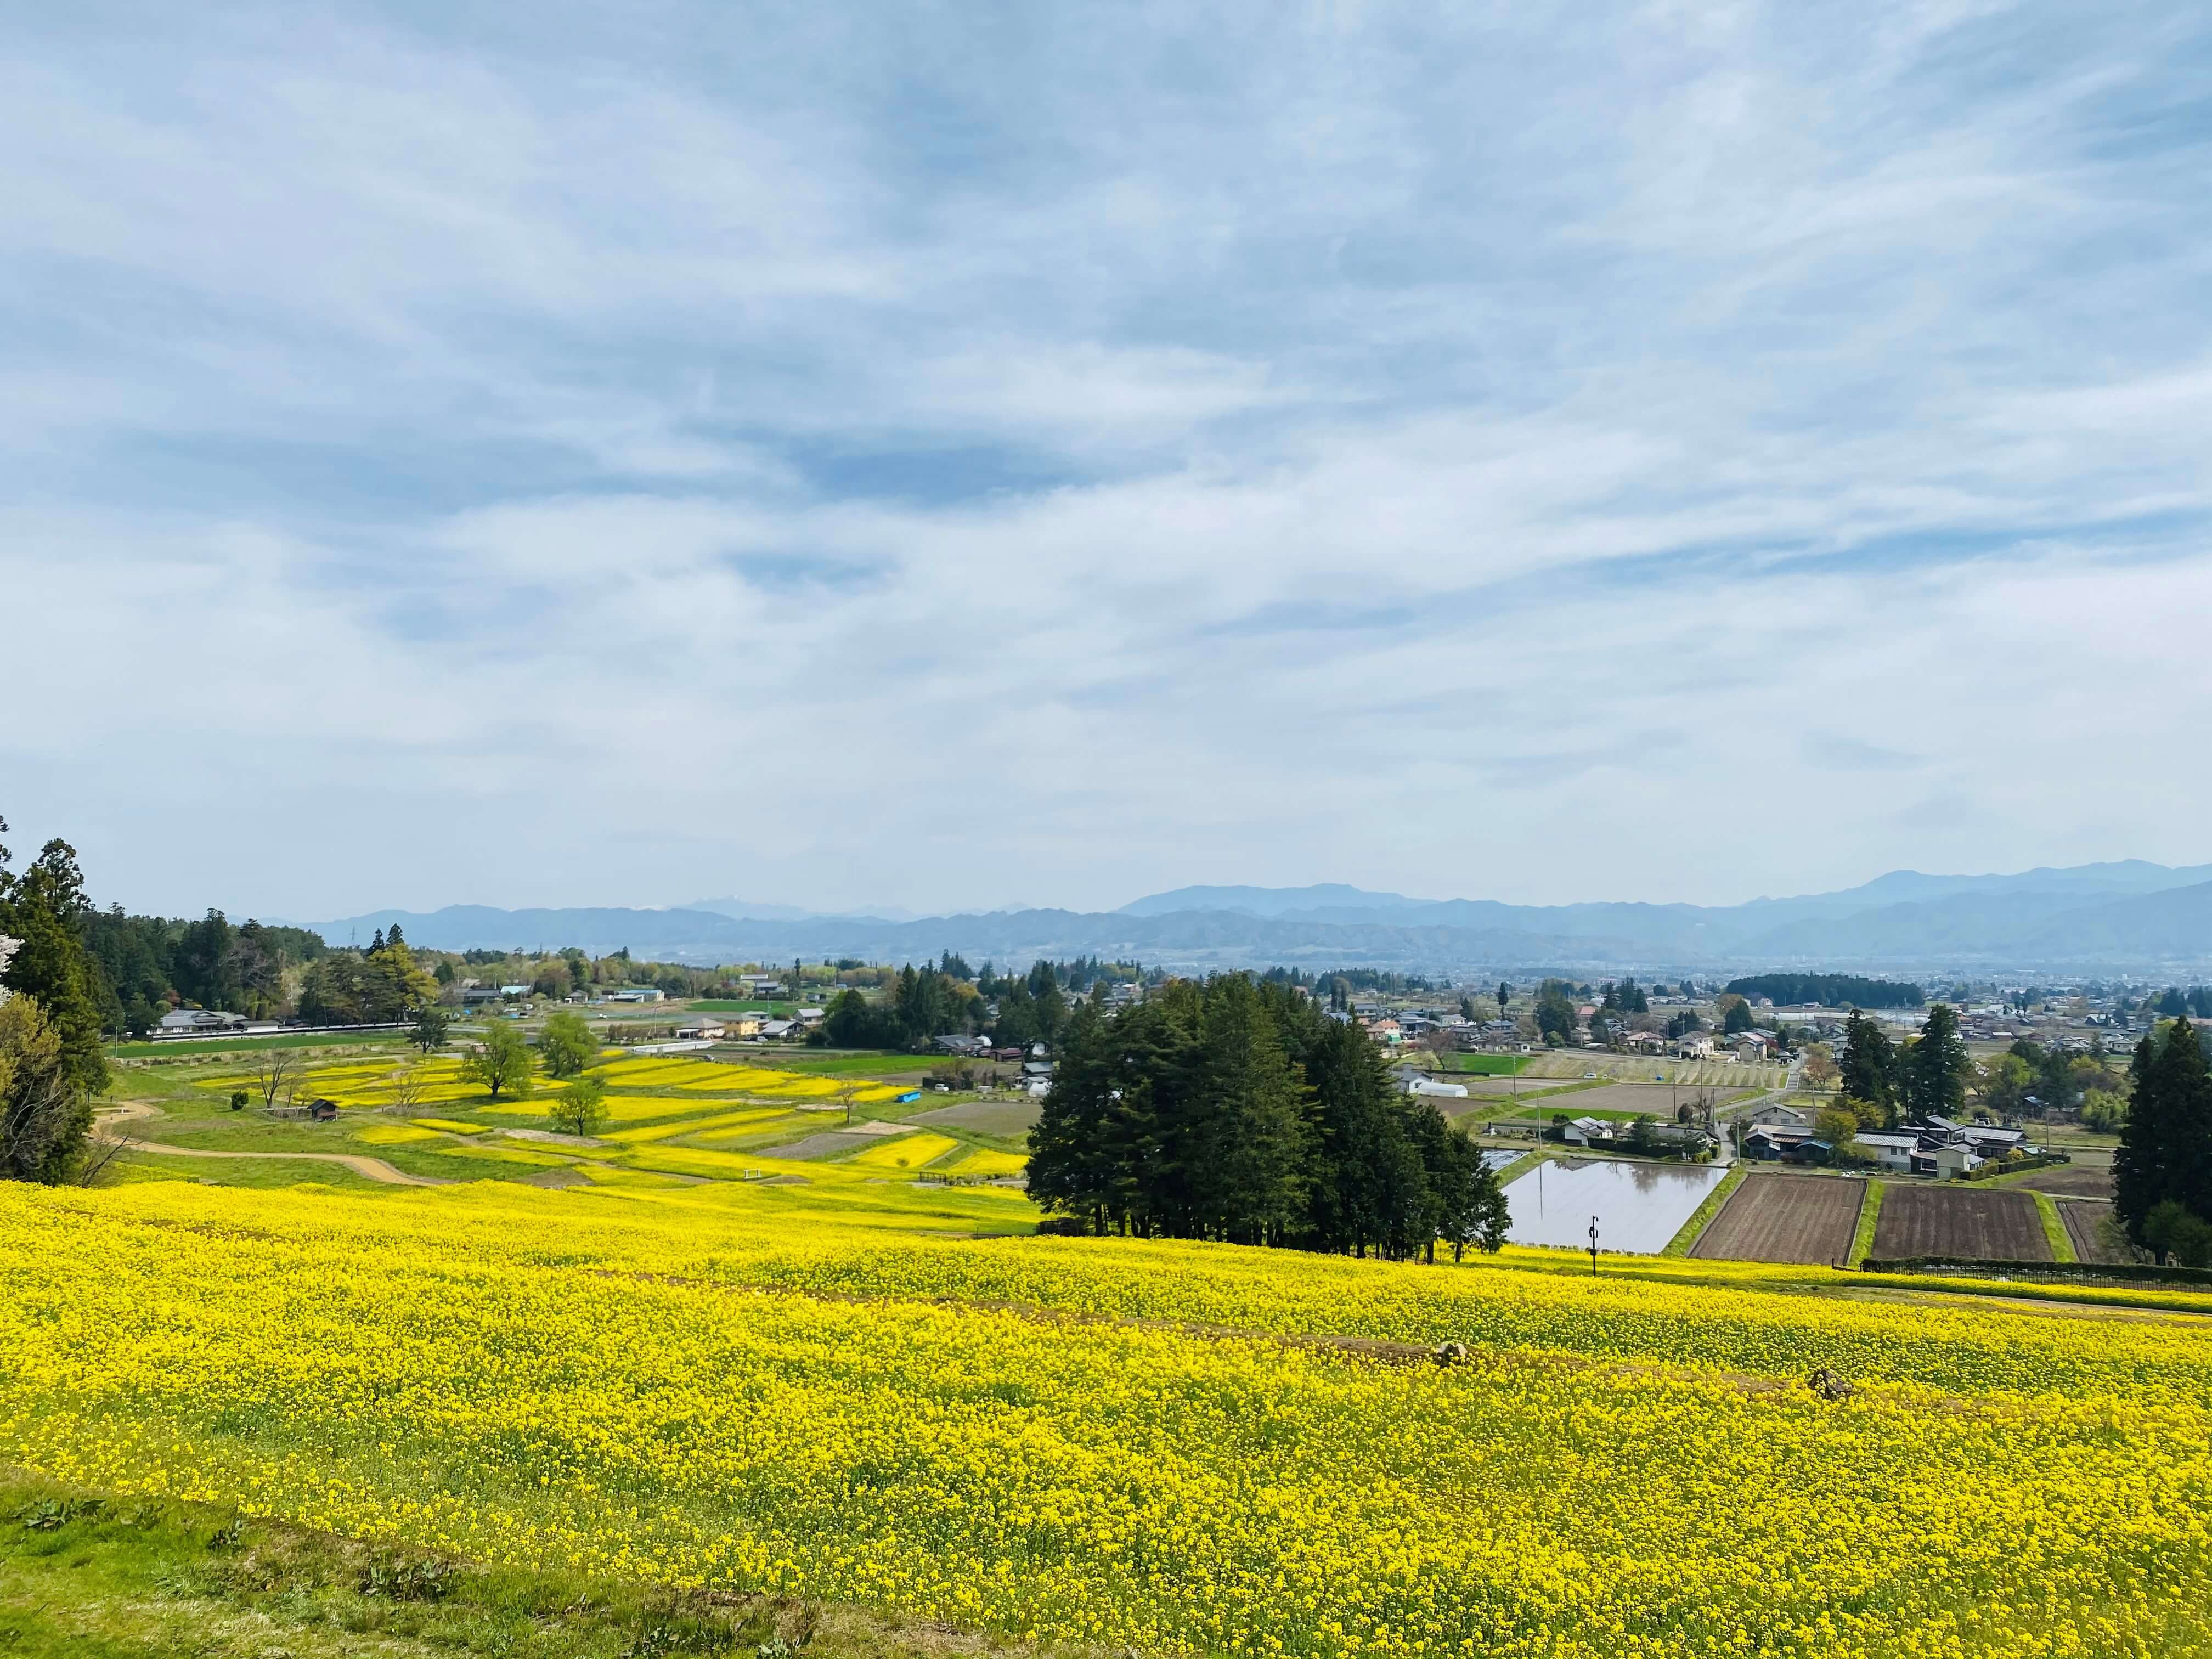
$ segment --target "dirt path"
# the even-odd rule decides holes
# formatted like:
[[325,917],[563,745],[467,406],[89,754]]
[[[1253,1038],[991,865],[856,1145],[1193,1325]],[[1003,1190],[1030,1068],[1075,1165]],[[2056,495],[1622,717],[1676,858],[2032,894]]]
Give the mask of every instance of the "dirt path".
[[364,1155],[311,1152],[257,1152],[189,1148],[134,1139],[129,1143],[131,1151],[160,1155],[214,1159],[232,1159],[324,1162],[339,1164],[375,1182],[412,1187],[432,1187],[453,1183],[445,1180],[412,1175],[403,1171],[381,1158]]
[[410,1187],[430,1187],[453,1183],[441,1179],[411,1175],[378,1158],[364,1155],[306,1152],[234,1152],[185,1147],[114,1135],[112,1132],[118,1124],[167,1115],[152,1104],[140,1102],[125,1103],[100,1113],[95,1131],[106,1139],[125,1139],[131,1151],[167,1156],[202,1158],[326,1162],[338,1164],[374,1182]]

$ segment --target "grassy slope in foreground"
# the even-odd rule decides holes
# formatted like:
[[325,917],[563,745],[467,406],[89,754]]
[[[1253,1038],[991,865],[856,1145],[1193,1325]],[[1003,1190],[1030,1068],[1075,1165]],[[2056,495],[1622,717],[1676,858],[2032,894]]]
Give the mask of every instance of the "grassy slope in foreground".
[[[2186,1652],[2212,1646],[2212,1566],[2201,1516],[2212,1491],[2212,1328],[2198,1322],[2022,1316],[1996,1304],[1875,1305],[1804,1294],[1838,1275],[1662,1261],[1591,1281],[1516,1264],[1428,1268],[1204,1246],[942,1237],[1004,1197],[945,1193],[934,1208],[861,1184],[839,1189],[705,1188],[674,1196],[477,1188],[359,1198],[150,1186],[95,1194],[0,1190],[0,1455],[100,1490],[211,1500],[492,1565],[819,1598],[1038,1638],[1149,1648],[1314,1654],[1645,1655]],[[1477,1364],[1448,1370],[1334,1340],[1422,1343],[1449,1334],[1479,1343]],[[1820,1401],[1794,1380],[1825,1363],[1859,1384],[1850,1401]],[[1913,1571],[1894,1572],[1866,1539],[1913,1538]],[[1073,1323],[1003,1305],[1127,1317]]]
[[640,1656],[732,1655],[777,1642],[806,1649],[811,1659],[893,1659],[945,1653],[949,1644],[937,1632],[908,1632],[849,1612],[757,1597],[705,1595],[579,1575],[552,1565],[538,1571],[496,1571],[242,1516],[232,1506],[140,1499],[104,1500],[20,1471],[0,1469],[0,1653],[93,1659],[355,1659],[371,1652],[384,1659],[635,1659]]

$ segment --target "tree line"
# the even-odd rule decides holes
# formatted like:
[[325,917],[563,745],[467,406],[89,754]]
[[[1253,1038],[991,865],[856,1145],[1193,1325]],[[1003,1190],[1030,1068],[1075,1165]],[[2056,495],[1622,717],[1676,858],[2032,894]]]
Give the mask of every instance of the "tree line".
[[327,949],[321,937],[306,929],[264,924],[255,919],[234,925],[220,909],[210,909],[199,921],[128,915],[118,905],[101,912],[87,906],[78,926],[83,945],[97,972],[93,989],[106,1030],[141,1036],[173,1007],[183,1004],[233,1011],[253,1018],[272,1017],[289,1007],[288,970],[319,959]]
[[1114,1013],[1088,1000],[1077,1006],[1060,1043],[1054,1079],[1030,1138],[1030,1195],[1085,1231],[1432,1259],[1437,1241],[1497,1249],[1509,1221],[1503,1190],[1468,1136],[1448,1125],[1431,1103],[1394,1088],[1382,1054],[1358,1024],[1333,1018],[1290,987],[1227,974],[1203,981],[1172,981],[1145,1001]]
[[1897,1009],[1922,1007],[1926,1000],[1922,986],[1841,974],[1790,973],[1776,972],[1741,977],[1729,981],[1724,990],[1747,998],[1766,997],[1778,1006],[1803,1003],[1866,1009]]
[[819,1046],[908,1051],[925,1048],[937,1036],[986,1032],[994,1046],[1012,1048],[1057,1042],[1067,1021],[1071,1003],[1054,963],[1040,960],[1021,976],[989,975],[998,994],[994,1018],[978,983],[955,976],[939,965],[902,969],[884,998],[875,1001],[858,989],[848,988],[828,1003],[822,1023],[810,1039]]

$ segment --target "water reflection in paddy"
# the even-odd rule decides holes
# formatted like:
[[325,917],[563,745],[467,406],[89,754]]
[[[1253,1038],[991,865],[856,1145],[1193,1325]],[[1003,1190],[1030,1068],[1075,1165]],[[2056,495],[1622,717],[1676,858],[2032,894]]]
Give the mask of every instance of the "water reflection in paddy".
[[1505,1189],[1512,1217],[1508,1237],[1515,1243],[1587,1249],[1590,1218],[1597,1217],[1601,1250],[1652,1254],[1661,1251],[1727,1172],[1726,1164],[1689,1165],[1598,1160],[1559,1160],[1542,1164],[1511,1182]]

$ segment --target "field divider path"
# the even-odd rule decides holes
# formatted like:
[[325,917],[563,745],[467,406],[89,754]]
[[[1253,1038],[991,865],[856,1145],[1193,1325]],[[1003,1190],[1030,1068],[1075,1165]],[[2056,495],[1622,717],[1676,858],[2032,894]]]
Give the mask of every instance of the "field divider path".
[[95,1137],[108,1143],[119,1143],[123,1150],[162,1156],[225,1160],[313,1162],[335,1164],[377,1183],[408,1187],[435,1187],[456,1184],[446,1179],[410,1175],[380,1158],[361,1154],[305,1152],[252,1152],[191,1148],[140,1139],[115,1131],[118,1124],[166,1116],[159,1109],[143,1102],[131,1102],[100,1113],[94,1128]]

